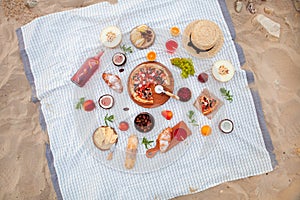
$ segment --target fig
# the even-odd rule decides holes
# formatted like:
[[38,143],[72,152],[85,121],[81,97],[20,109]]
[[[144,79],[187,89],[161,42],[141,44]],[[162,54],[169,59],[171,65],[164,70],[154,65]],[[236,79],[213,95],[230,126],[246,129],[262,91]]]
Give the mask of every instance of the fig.
[[125,54],[118,52],[114,54],[112,60],[113,64],[116,66],[123,66],[125,64],[127,59]]
[[111,95],[107,94],[106,94],[102,96],[101,96],[98,101],[100,107],[104,109],[109,109],[113,107],[114,103],[114,99]]

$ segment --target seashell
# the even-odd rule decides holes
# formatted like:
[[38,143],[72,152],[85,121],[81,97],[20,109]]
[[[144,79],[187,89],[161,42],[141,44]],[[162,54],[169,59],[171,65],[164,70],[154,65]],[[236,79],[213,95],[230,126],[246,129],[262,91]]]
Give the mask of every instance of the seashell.
[[25,4],[28,8],[32,8],[36,6],[38,4],[38,0],[27,0],[26,4]]
[[264,12],[267,14],[272,15],[274,13],[274,9],[268,7],[264,7]]
[[237,0],[235,3],[235,11],[239,13],[240,13],[243,7],[243,2],[239,0]]
[[279,38],[280,36],[280,24],[274,21],[269,18],[268,18],[261,14],[258,14],[255,18],[255,19],[268,33],[272,36],[276,38]]
[[254,4],[252,0],[249,0],[248,4],[247,5],[247,9],[251,14],[255,14],[257,11],[255,7],[254,8]]

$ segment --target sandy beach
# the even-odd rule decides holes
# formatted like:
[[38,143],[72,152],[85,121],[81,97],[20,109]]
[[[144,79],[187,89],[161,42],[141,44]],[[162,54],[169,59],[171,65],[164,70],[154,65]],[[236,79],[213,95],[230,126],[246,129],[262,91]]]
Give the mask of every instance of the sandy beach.
[[[243,48],[247,62],[243,67],[253,72],[256,80],[255,84],[250,86],[260,93],[265,118],[273,143],[278,164],[274,171],[270,173],[225,183],[201,192],[193,194],[197,188],[190,188],[191,195],[175,198],[179,200],[188,199],[226,199],[230,200],[239,199],[280,200],[284,199],[291,200],[300,200],[300,194],[300,63],[300,12],[296,11],[291,0],[275,0],[257,1],[255,5],[258,13],[264,15],[280,24],[281,30],[279,39],[270,36],[254,20],[255,16],[245,9],[247,1],[243,0],[244,6],[241,13],[237,13],[234,9],[234,0],[226,0],[237,34],[236,40]],[[80,0],[40,0],[36,7],[32,8],[26,7],[23,0],[2,0],[0,10],[0,65],[3,73],[0,74],[0,154],[0,199],[56,199],[45,155],[45,145],[48,141],[47,133],[43,132],[39,123],[39,116],[38,105],[31,102],[31,89],[25,75],[18,47],[17,37],[15,33],[16,29],[38,17],[52,13],[86,6],[101,2],[101,0],[92,0],[88,1]],[[109,3],[117,3],[117,0],[110,0]]]

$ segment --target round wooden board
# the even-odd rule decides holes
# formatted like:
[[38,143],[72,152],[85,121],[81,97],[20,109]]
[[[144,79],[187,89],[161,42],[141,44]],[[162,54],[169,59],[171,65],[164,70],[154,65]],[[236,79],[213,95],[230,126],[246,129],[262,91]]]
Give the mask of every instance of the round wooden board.
[[154,92],[155,84],[151,85],[151,89],[153,93],[154,103],[152,104],[146,104],[136,101],[131,93],[131,88],[135,87],[134,86],[131,82],[130,80],[133,76],[134,73],[139,69],[144,67],[148,64],[151,64],[151,66],[156,65],[157,67],[157,69],[163,69],[166,74],[168,75],[170,82],[169,84],[163,84],[164,90],[168,91],[172,93],[173,93],[174,87],[174,79],[172,74],[167,67],[160,63],[155,61],[147,61],[149,62],[145,62],[141,63],[134,68],[129,76],[128,81],[128,92],[130,96],[131,99],[137,104],[145,108],[153,108],[158,107],[162,105],[168,101],[170,97],[163,93],[159,94],[158,94]]

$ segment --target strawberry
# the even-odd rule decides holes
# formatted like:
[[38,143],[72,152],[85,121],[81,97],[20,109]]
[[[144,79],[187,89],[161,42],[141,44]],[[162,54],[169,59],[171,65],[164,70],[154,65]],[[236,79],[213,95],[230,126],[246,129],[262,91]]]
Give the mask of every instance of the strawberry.
[[171,120],[173,116],[173,115],[172,111],[168,110],[163,110],[161,113],[163,117],[167,119],[167,120]]
[[83,104],[82,106],[85,111],[92,111],[95,107],[95,103],[91,100],[86,100]]

